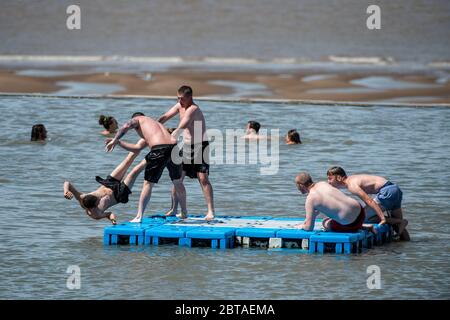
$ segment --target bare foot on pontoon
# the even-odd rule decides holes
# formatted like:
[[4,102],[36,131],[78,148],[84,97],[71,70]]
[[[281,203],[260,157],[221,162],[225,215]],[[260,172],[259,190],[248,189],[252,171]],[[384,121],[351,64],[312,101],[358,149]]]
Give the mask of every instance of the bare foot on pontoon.
[[377,235],[378,231],[377,230],[374,226],[375,225],[369,224],[365,224],[364,223],[363,228],[369,231],[375,235]]
[[179,214],[176,214],[176,217],[180,219],[186,219],[187,217],[187,213],[183,213],[183,212]]
[[173,209],[172,208],[168,210],[165,214],[165,216],[177,216],[178,212]]
[[205,215],[205,220],[208,221],[212,221],[215,217],[213,213],[207,213],[206,217]]
[[131,223],[141,223],[142,217],[136,216],[134,219],[130,220]]

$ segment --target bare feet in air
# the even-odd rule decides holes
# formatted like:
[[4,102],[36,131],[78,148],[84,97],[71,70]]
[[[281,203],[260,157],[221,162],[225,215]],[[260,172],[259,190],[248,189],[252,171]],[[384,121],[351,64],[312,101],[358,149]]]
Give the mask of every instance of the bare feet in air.
[[206,214],[205,219],[207,221],[212,221],[215,217],[213,213],[210,212]]

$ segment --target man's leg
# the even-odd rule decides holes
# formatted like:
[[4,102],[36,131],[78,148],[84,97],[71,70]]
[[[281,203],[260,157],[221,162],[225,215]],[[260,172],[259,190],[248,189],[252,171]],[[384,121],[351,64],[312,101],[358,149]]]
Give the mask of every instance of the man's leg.
[[132,220],[129,222],[133,222],[140,223],[142,219],[143,215],[144,212],[149,201],[151,196],[152,188],[154,184],[146,180],[144,180],[144,182],[142,190],[139,201],[138,210],[137,216]]
[[[172,205],[170,210],[165,213],[166,216],[173,216],[177,215],[178,211],[178,203],[179,203],[176,191],[175,185],[172,185],[171,192]],[[182,184],[184,181],[184,179],[186,175],[186,171],[182,171],[181,182]],[[184,189],[184,185],[183,183],[183,187]]]
[[397,223],[397,233],[400,237],[400,240],[406,241],[410,241],[410,237],[408,231],[407,232],[406,227],[408,224],[408,220],[404,219],[403,218],[403,213],[401,208],[399,208],[392,211],[392,216],[391,220],[395,220]]
[[205,217],[206,220],[210,220],[214,219],[214,212],[215,214],[213,199],[213,189],[208,177],[207,173],[198,172],[197,174],[198,180],[200,184],[207,204],[208,210],[208,211]]
[[130,171],[130,173],[126,176],[124,180],[124,184],[131,190],[134,184],[137,177],[145,168],[147,164],[146,160],[144,159]]
[[177,217],[183,218],[181,219],[187,218],[186,197],[186,191],[183,182],[183,177],[179,179],[177,179],[172,181],[176,192],[176,197],[174,198],[179,201],[181,208],[181,215],[177,215]]
[[114,169],[110,175],[114,178],[120,181],[122,180],[126,173],[128,169],[131,165],[139,153],[136,153],[130,152],[122,162]]

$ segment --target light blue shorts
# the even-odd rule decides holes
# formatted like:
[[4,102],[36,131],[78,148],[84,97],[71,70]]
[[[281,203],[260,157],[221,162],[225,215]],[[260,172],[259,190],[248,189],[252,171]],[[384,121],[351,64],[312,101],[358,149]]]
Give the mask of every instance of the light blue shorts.
[[391,182],[387,181],[383,187],[381,188],[376,196],[376,200],[384,209],[389,210],[395,210],[401,208],[402,196],[402,192],[398,185]]

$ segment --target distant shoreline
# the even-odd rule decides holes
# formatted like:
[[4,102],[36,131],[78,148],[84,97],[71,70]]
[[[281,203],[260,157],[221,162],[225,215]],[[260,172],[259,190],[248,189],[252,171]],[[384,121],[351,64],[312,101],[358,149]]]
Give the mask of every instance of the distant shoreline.
[[428,66],[414,67],[395,64],[391,65],[356,64],[322,62],[299,64],[282,63],[276,64],[258,64],[235,62],[231,59],[225,64],[221,61],[201,63],[189,63],[153,61],[144,61],[131,63],[120,61],[71,62],[56,60],[30,60],[19,61],[7,60],[5,56],[0,57],[0,94],[35,94],[61,96],[156,97],[175,97],[176,89],[183,84],[188,84],[194,88],[194,97],[212,100],[275,102],[289,101],[291,103],[326,103],[373,105],[404,105],[419,106],[428,105],[445,106],[450,105],[450,69],[446,66]]

